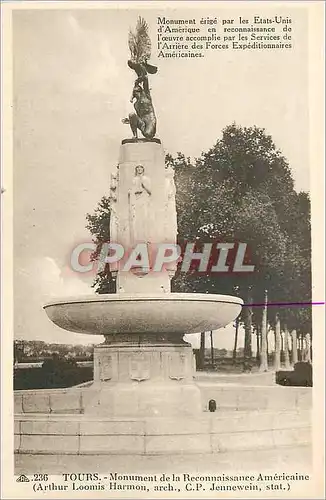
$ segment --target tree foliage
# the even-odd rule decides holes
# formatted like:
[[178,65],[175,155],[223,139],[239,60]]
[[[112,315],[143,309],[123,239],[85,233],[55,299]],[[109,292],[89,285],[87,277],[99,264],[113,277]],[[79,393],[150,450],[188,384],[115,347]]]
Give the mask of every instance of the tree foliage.
[[[177,275],[174,281],[174,290],[191,291],[206,291],[214,293],[229,293],[235,290],[247,301],[249,292],[254,304],[262,304],[265,288],[269,290],[269,302],[280,303],[307,302],[311,301],[310,246],[310,202],[307,193],[296,193],[290,168],[287,161],[264,130],[256,127],[244,128],[233,124],[223,130],[222,137],[215,145],[192,165],[180,152],[176,158],[168,157],[168,161],[174,165],[177,190],[178,225],[180,238],[204,242],[215,240],[247,243],[251,261],[255,266],[255,272],[241,275],[233,274],[215,276]],[[311,307],[287,306],[270,307],[269,320],[273,325],[275,318],[275,312],[279,311],[281,318],[290,327],[305,331],[310,330]],[[261,308],[253,307],[253,323],[257,327],[261,320]]]
[[[86,227],[89,230],[93,237],[93,241],[96,245],[96,249],[91,256],[91,260],[95,261],[99,259],[100,254],[103,244],[110,241],[110,198],[107,196],[103,196],[97,206],[93,214],[87,214],[86,217],[87,222]],[[107,264],[98,272],[94,281],[93,286],[97,293],[103,294],[104,293],[115,293],[116,289],[116,285],[114,277],[110,273],[109,265]]]
[[[165,161],[175,169],[176,197],[179,243],[195,242],[198,247],[207,242],[245,242],[249,251],[246,257],[255,267],[255,271],[250,273],[224,273],[216,275],[209,273],[197,273],[195,268],[185,275],[178,271],[172,282],[172,291],[237,294],[246,301],[250,299],[254,305],[263,303],[265,289],[268,289],[269,303],[307,302],[311,301],[310,242],[310,199],[306,192],[296,192],[289,164],[265,130],[257,127],[243,127],[233,124],[224,129],[221,137],[212,148],[193,162],[180,152],[174,157],[168,154]],[[88,228],[91,232],[97,245],[93,258],[97,260],[101,244],[109,239],[109,198],[103,197],[93,215],[87,214]],[[289,328],[295,328],[299,331],[310,331],[311,307],[286,307],[280,306],[269,308],[269,322],[273,325],[276,311]],[[107,293],[115,291],[114,281],[107,268],[96,278],[94,285],[99,293]],[[253,307],[252,323],[256,328],[261,321],[261,308]]]

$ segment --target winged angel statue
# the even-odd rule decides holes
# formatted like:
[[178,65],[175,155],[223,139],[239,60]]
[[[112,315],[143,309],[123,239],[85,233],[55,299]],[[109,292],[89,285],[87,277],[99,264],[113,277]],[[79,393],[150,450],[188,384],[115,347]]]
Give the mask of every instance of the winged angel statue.
[[151,42],[148,33],[148,26],[145,20],[139,16],[136,26],[135,32],[130,31],[128,40],[131,57],[128,61],[128,66],[136,72],[137,78],[134,84],[132,95],[130,102],[134,103],[135,113],[130,113],[128,118],[122,119],[123,123],[130,125],[134,139],[138,140],[138,130],[140,130],[143,136],[147,139],[151,139],[155,136],[156,130],[156,118],[149,87],[148,74],[155,74],[158,68],[149,64],[148,61],[151,56]]

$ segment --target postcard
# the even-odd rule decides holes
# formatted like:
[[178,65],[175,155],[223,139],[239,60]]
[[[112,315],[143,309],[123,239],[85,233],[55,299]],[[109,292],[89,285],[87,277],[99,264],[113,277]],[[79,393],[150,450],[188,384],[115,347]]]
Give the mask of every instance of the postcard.
[[324,186],[324,3],[316,1],[286,2],[202,2],[10,1],[2,3],[2,212],[2,498],[324,498]]

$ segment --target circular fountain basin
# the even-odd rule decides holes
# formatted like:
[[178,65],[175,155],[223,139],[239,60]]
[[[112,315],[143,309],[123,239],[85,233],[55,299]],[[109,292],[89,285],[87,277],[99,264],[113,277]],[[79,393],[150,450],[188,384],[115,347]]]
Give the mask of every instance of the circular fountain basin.
[[133,334],[151,333],[162,334],[188,334],[218,329],[227,325],[239,315],[243,302],[240,298],[226,295],[204,294],[193,294],[171,293],[172,294],[151,295],[135,294],[131,295],[121,294],[105,294],[94,296],[83,296],[59,300],[47,304],[43,307],[51,321],[60,327],[69,331],[86,334],[105,335],[126,333]]

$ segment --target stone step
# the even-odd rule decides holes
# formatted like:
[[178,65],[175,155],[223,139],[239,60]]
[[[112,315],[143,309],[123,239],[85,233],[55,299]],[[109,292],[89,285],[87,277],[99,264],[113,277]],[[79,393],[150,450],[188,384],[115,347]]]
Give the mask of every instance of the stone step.
[[[203,410],[208,409],[208,403],[210,399],[215,399],[219,410],[235,410],[239,411],[252,410],[277,410],[308,409],[312,407],[312,388],[298,387],[266,386],[251,386],[224,384],[219,386],[215,384],[209,384],[201,382],[197,384],[200,390]],[[14,413],[68,413],[83,413],[91,392],[92,387],[82,387],[78,388],[14,391]]]
[[190,419],[180,418],[143,418],[139,419],[93,418],[83,415],[15,415],[15,452],[29,454],[129,454],[142,455],[196,453],[210,454],[238,450],[251,450],[284,446],[295,446],[309,444],[311,440],[310,410],[298,410],[281,412],[269,411],[261,412],[227,412],[205,413],[202,416]]
[[271,449],[247,450],[240,450],[214,454],[177,454],[173,453],[164,455],[138,455],[136,461],[134,455],[81,455],[72,457],[71,455],[41,455],[15,454],[15,474],[32,474],[36,471],[53,475],[62,475],[63,471],[67,473],[78,473],[94,471],[94,463],[96,472],[108,475],[108,471],[115,471],[122,474],[147,474],[151,473],[182,474],[186,472],[205,475],[209,474],[213,475],[227,473],[236,474],[257,472],[274,475],[276,471],[292,473],[303,472],[309,475],[312,471],[312,450],[310,445],[303,445],[299,446],[284,446]]

